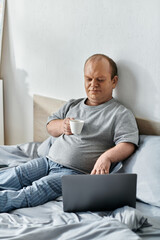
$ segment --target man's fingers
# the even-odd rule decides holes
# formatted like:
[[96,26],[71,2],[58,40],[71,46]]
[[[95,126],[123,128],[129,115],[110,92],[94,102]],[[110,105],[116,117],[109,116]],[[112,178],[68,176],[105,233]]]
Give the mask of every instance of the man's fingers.
[[68,131],[64,131],[64,134],[67,135],[72,135],[72,132]]
[[109,174],[109,170],[105,169],[94,169],[91,171],[91,175],[96,175]]
[[96,175],[97,175],[101,174],[101,170],[96,170]]
[[72,133],[70,128],[70,124],[69,120],[71,119],[67,118],[65,120],[64,118],[64,123],[63,127],[64,131],[64,134],[69,135],[73,134]]
[[106,171],[103,169],[101,170],[101,174],[105,174]]
[[92,175],[96,174],[96,170],[94,168],[91,172],[91,176]]

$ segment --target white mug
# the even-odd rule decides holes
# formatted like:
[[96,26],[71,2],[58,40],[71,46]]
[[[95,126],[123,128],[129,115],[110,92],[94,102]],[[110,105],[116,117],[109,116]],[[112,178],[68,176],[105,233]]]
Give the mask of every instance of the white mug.
[[70,120],[70,124],[71,132],[74,134],[80,134],[82,130],[84,123],[84,121],[83,120],[73,119],[74,120]]

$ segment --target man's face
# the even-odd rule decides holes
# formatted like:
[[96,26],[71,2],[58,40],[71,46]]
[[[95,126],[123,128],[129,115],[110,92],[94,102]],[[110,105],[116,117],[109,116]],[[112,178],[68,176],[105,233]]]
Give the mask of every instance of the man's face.
[[102,60],[89,60],[86,64],[84,70],[85,87],[86,93],[88,98],[86,104],[89,105],[98,105],[108,101],[112,98],[112,91],[115,87],[119,78],[116,75],[112,80],[111,77],[111,71],[109,62],[105,59],[100,59]]

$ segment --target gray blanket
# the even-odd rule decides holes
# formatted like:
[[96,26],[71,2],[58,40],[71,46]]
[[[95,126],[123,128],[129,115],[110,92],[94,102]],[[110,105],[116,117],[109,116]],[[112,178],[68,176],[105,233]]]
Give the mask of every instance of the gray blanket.
[[137,234],[133,232],[142,227],[146,222],[146,218],[141,215],[137,210],[127,207],[122,208],[112,212],[95,213],[91,212],[79,213],[67,213],[63,212],[62,207],[62,200],[57,200],[52,202],[52,201],[40,206],[32,208],[20,209],[15,210],[9,213],[0,214],[0,239],[17,239],[30,240],[37,239],[41,240],[48,239],[46,240],[56,239],[60,240],[83,239],[88,239],[86,240],[95,239],[101,240],[108,239],[116,240],[119,239],[131,239],[135,240],[137,239],[141,239]]

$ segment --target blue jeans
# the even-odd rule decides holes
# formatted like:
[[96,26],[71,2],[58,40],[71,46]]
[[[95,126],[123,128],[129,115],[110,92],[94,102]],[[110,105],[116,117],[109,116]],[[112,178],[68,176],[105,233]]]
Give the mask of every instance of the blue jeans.
[[81,174],[81,172],[65,167],[46,158],[39,158],[30,161],[20,166],[15,167],[0,171],[0,212],[7,212],[14,209],[26,207],[32,207],[43,204],[49,201],[53,200],[62,195],[61,181],[61,177],[64,175]]

